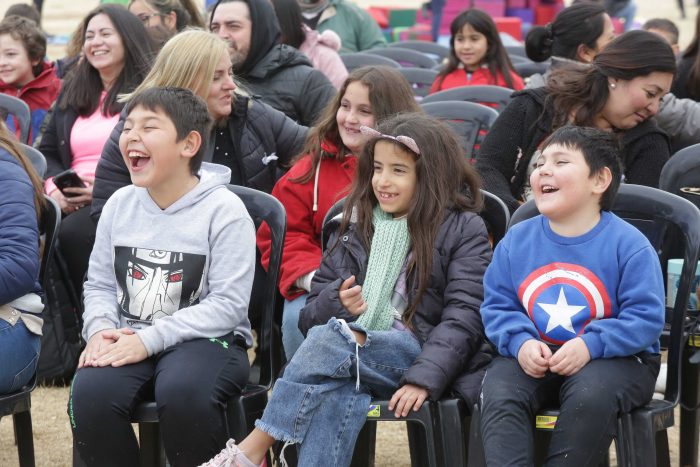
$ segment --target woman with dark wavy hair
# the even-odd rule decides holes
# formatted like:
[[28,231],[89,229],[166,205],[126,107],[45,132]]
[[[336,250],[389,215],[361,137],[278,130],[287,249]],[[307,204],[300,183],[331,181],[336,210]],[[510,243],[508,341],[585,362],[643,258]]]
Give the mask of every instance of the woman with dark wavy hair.
[[624,182],[657,187],[662,166],[670,156],[669,139],[651,119],[658,112],[661,99],[670,89],[676,67],[675,57],[669,44],[655,34],[644,31],[631,31],[615,39],[593,59],[591,66],[583,68],[563,68],[552,73],[545,87],[525,90],[515,94],[513,100],[501,114],[481,146],[477,158],[477,168],[484,180],[484,188],[499,196],[513,212],[522,201],[529,199],[531,190],[527,182],[541,143],[556,129],[569,124],[594,127],[615,133],[621,141]]

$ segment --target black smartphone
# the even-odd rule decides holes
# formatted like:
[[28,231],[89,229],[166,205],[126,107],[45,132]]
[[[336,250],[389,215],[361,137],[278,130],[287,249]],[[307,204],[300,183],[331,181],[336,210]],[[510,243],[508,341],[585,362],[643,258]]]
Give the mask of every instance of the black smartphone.
[[70,187],[79,187],[81,188],[86,186],[82,180],[73,169],[68,169],[54,176],[53,181],[57,188],[62,192],[64,196],[69,197],[74,197],[79,195],[75,193],[65,192],[64,189]]

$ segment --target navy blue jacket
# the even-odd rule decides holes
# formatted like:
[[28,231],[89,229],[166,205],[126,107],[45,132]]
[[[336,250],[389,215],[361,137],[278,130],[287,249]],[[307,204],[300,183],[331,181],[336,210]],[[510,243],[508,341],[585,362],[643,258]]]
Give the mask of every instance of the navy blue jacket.
[[[418,303],[411,325],[422,346],[420,354],[401,380],[400,384],[414,384],[428,389],[431,400],[439,400],[451,388],[472,406],[478,394],[485,367],[491,360],[492,348],[486,341],[479,310],[483,299],[483,277],[492,255],[483,221],[475,213],[448,211],[436,236],[432,270],[426,290]],[[339,285],[351,275],[355,275],[357,283],[361,285],[366,277],[368,254],[352,225],[337,241],[338,235],[331,236],[330,246],[313,278],[311,292],[300,315],[299,328],[305,335],[313,325],[325,324],[332,316],[353,322],[357,317],[350,314],[341,304],[338,295]],[[409,301],[413,300],[417,291],[417,282],[411,274],[408,278]]]
[[0,193],[4,193],[0,198],[0,304],[7,304],[31,292],[40,293],[41,289],[38,279],[40,266],[38,222],[34,202],[34,189],[28,175],[17,159],[0,146]]

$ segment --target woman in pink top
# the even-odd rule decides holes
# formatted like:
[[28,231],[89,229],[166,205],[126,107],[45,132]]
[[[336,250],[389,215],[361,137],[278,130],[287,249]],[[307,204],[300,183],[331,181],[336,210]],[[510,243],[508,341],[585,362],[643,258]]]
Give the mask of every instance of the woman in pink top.
[[336,89],[340,89],[348,75],[348,71],[339,56],[338,52],[341,46],[341,39],[335,32],[327,30],[322,33],[311,29],[302,23],[302,17],[300,8],[296,0],[271,0],[282,32],[281,43],[286,44],[298,49],[309,58],[313,66],[324,74],[331,82]]
[[[46,128],[36,145],[47,159],[45,192],[57,201],[66,217],[62,224],[59,238],[62,252],[77,291],[81,291],[83,278],[94,240],[95,225],[89,214],[95,170],[104,145],[117,121],[123,105],[117,101],[117,95],[133,91],[149,71],[153,52],[152,45],[143,23],[123,6],[106,3],[92,10],[83,21],[83,57],[65,78],[62,90],[54,107]],[[53,176],[69,168],[75,170],[85,184],[83,188],[66,188],[63,193],[53,184]]]

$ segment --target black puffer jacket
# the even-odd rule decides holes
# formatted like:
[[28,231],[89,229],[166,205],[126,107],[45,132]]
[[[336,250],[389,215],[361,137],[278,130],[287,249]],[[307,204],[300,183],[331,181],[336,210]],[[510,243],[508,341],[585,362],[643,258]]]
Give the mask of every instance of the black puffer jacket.
[[246,76],[236,75],[237,79],[247,91],[302,125],[311,126],[327,104],[335,96],[336,90],[327,78],[318,70],[314,69],[308,58],[296,49],[290,46],[279,44],[270,49],[264,57],[258,61],[253,69]]
[[[485,368],[492,358],[492,351],[484,336],[484,330],[479,311],[483,298],[483,276],[491,259],[491,251],[483,221],[475,213],[450,211],[445,216],[436,238],[432,270],[427,288],[417,307],[412,323],[413,329],[422,346],[421,352],[400,383],[418,385],[428,389],[431,400],[437,400],[444,396],[449,386],[472,406],[476,400]],[[359,285],[365,281],[368,254],[352,225],[336,245],[337,234],[331,237],[329,245],[335,245],[329,248],[313,278],[311,291],[300,316],[299,328],[305,335],[312,326],[326,323],[332,316],[354,322],[356,317],[348,313],[339,300],[338,292],[340,284],[354,274]],[[408,277],[409,300],[413,300],[417,291],[416,277]]]
[[36,139],[34,144],[44,156],[47,162],[47,169],[44,177],[49,178],[67,169],[71,168],[73,156],[70,144],[70,137],[72,128],[78,118],[78,114],[71,106],[64,110],[54,103],[44,119],[40,136]]
[[[301,151],[308,128],[298,125],[282,113],[261,102],[241,96],[236,96],[231,114],[228,120],[228,126],[238,157],[233,159],[239,166],[244,181],[243,185],[270,193],[274,185],[283,172],[279,165],[288,167],[292,159]],[[91,215],[97,220],[106,201],[116,190],[131,183],[130,175],[120,152],[118,142],[124,123],[124,114],[115,127],[104,147],[96,172]],[[214,153],[214,139],[212,135],[204,160],[211,161]],[[274,154],[278,156],[277,160],[267,159]]]
[[[546,88],[524,89],[514,94],[512,101],[501,113],[479,148],[476,167],[484,182],[483,188],[501,198],[513,213],[517,209],[524,190],[527,174],[527,167],[534,153],[543,141],[553,132],[552,125],[554,114],[551,104],[544,106],[548,92]],[[619,132],[622,149],[620,154],[626,183],[657,187],[662,167],[670,156],[670,143],[667,135],[651,120],[646,120],[631,129]]]

